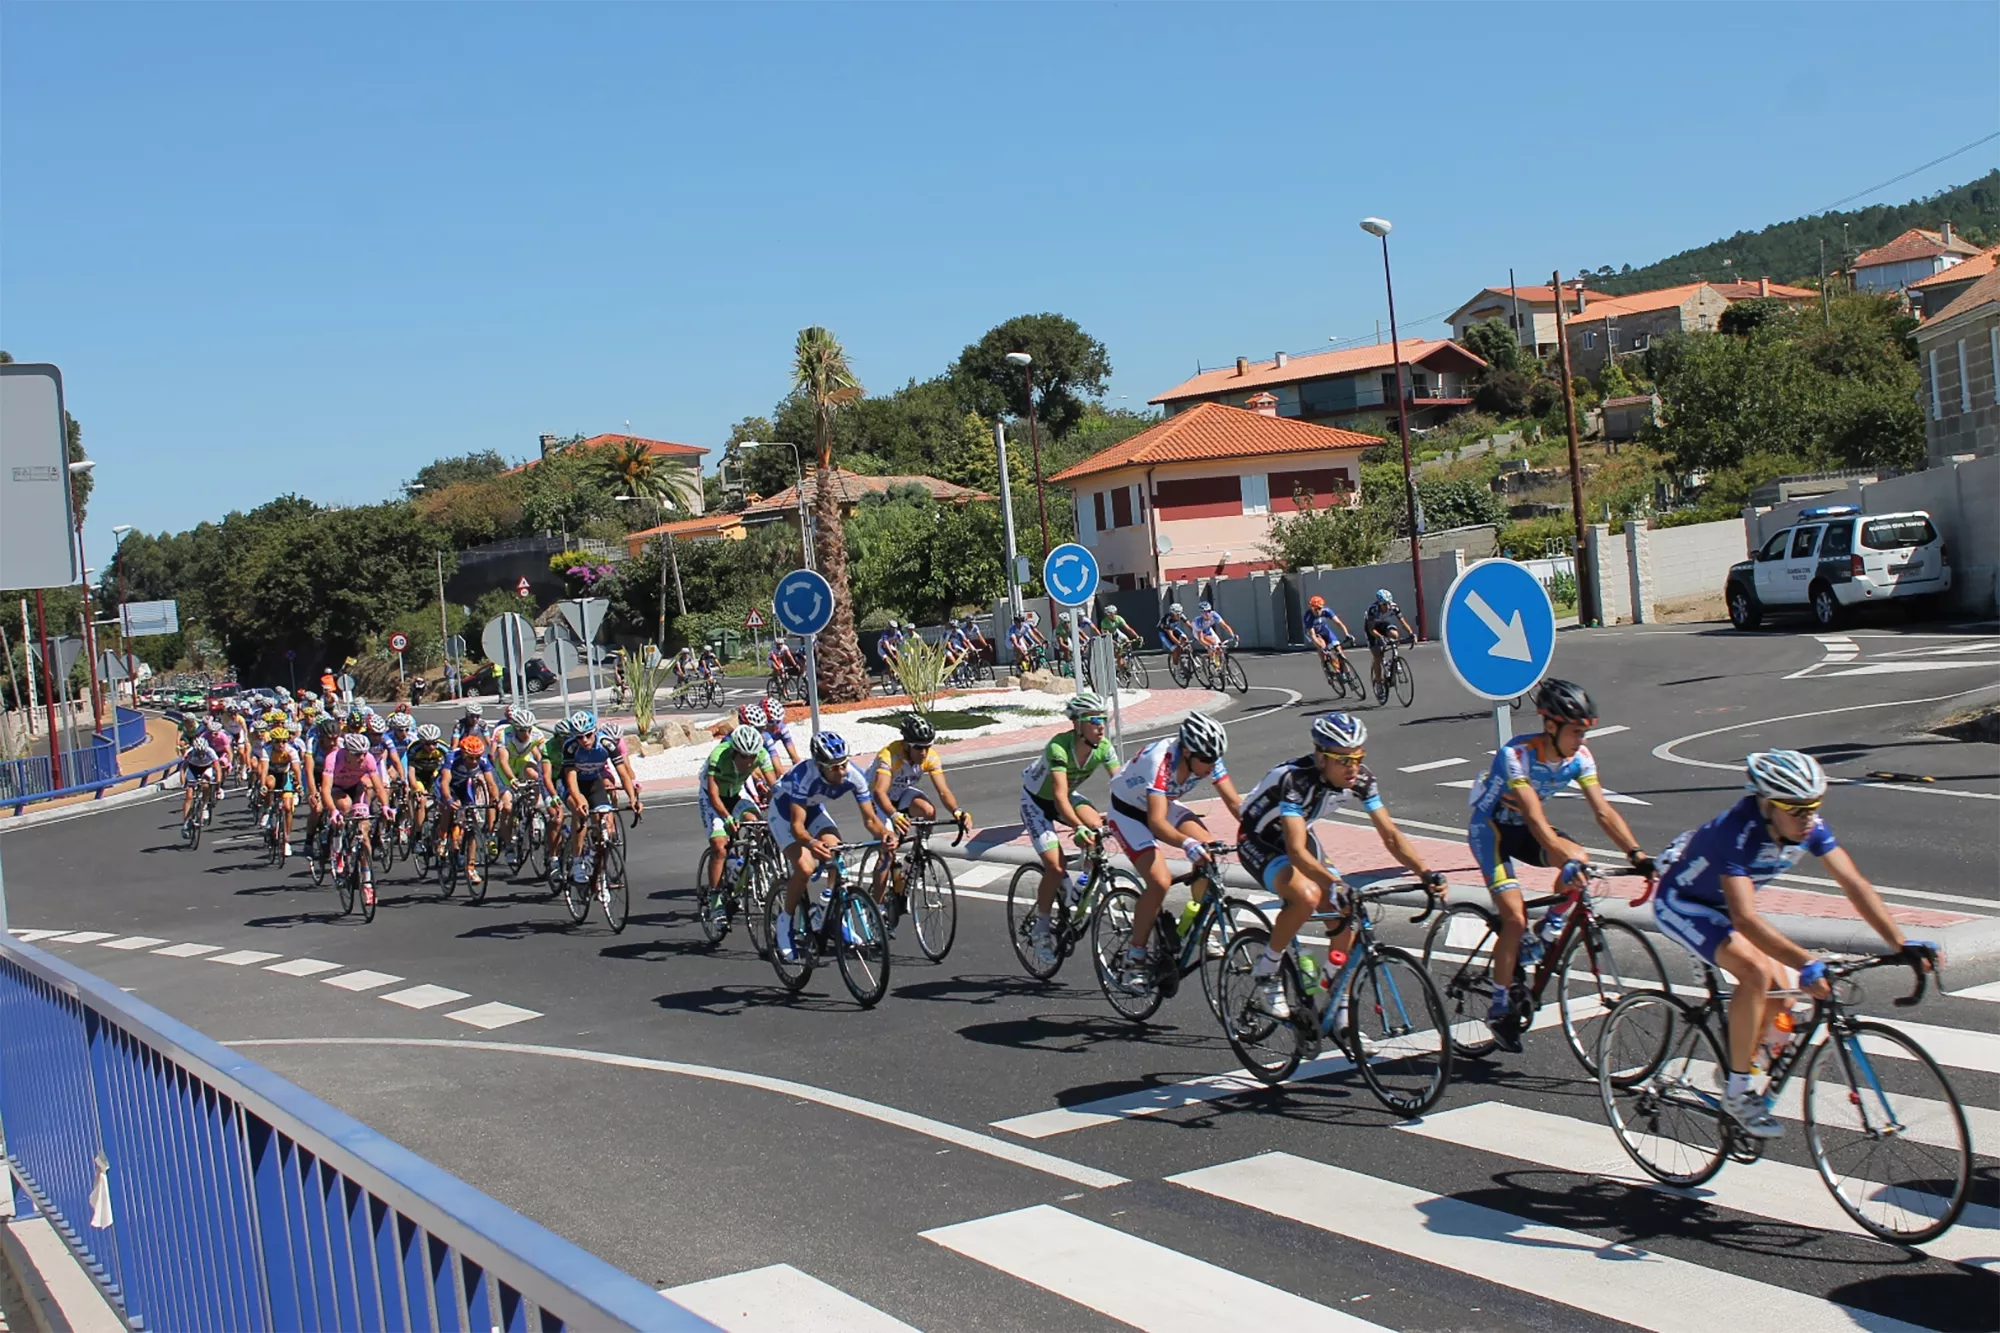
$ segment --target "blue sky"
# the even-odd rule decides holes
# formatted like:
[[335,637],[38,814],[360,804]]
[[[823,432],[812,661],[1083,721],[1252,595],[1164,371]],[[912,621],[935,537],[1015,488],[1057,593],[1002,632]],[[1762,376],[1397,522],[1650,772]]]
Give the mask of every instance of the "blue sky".
[[[22,359],[58,362],[99,471],[88,540],[104,553],[112,523],[177,529],[292,489],[327,503],[381,499],[431,457],[490,447],[521,457],[541,432],[622,430],[709,446],[781,396],[795,330],[822,322],[842,337],[872,390],[937,373],[989,326],[1018,312],[1065,312],[1108,345],[1113,401],[1134,407],[1205,365],[1369,334],[1384,315],[1378,249],[1354,224],[1365,213],[1391,217],[1401,316],[1450,310],[1485,283],[1633,262],[1814,210],[2000,126],[1991,79],[1906,77],[1898,50],[1957,51],[1974,66],[2000,50],[1996,5],[1444,5],[13,5],[0,13],[0,344]],[[1970,178],[2000,160],[1997,141],[1863,200],[1896,202]]]

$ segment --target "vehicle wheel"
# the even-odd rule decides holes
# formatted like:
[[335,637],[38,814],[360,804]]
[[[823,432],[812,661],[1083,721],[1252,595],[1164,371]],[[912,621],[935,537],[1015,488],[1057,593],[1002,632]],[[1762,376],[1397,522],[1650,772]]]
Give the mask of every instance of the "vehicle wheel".
[[957,909],[955,888],[947,864],[938,856],[925,852],[918,865],[916,876],[906,886],[909,914],[912,920],[920,949],[930,962],[940,962],[948,955],[955,940]]
[[1404,659],[1398,657],[1393,665],[1392,678],[1392,687],[1400,703],[1407,708],[1414,702],[1414,684],[1412,671]]
[[[1043,867],[1038,864],[1019,867],[1009,886],[1006,910],[1009,937],[1018,960],[1028,975],[1040,981],[1052,980],[1061,967],[1064,956],[1059,949],[1054,964],[1044,969],[1037,966],[1033,946],[1033,929],[1037,896]],[[1060,897],[1055,905],[1060,910]],[[1052,913],[1052,931],[1055,919]]]
[[890,978],[891,962],[886,929],[878,906],[865,892],[850,892],[846,897],[838,944],[838,965],[844,984],[862,1009],[873,1008],[887,993]]
[[1141,689],[1149,688],[1149,670],[1144,660],[1135,654],[1129,659],[1131,677],[1128,688]]
[[1489,908],[1468,902],[1451,905],[1432,922],[1425,942],[1422,961],[1441,998],[1454,1049],[1459,1055],[1481,1059],[1497,1047],[1486,1021],[1493,991],[1491,968],[1499,923]]
[[1196,666],[1192,658],[1185,652],[1176,656],[1170,654],[1168,665],[1168,673],[1178,687],[1188,688],[1196,675]]
[[198,850],[202,832],[201,811],[198,805],[190,812],[192,817],[183,823],[183,836],[190,850]]
[[1347,692],[1358,700],[1364,699],[1366,692],[1358,672],[1350,662],[1343,665],[1343,673],[1345,680]]
[[1748,589],[1741,584],[1733,583],[1728,586],[1725,596],[1729,617],[1733,627],[1740,631],[1750,631],[1758,628],[1762,620],[1762,609]]
[[1811,610],[1815,624],[1824,631],[1837,628],[1844,616],[1844,609],[1836,597],[1830,585],[1823,582],[1815,582],[1809,592]]
[[[779,982],[787,991],[795,993],[802,989],[811,976],[814,966],[810,953],[803,947],[796,948],[796,961],[786,962],[777,949],[777,921],[784,908],[785,891],[783,884],[773,884],[766,898],[764,912],[764,935],[769,944],[769,958]],[[793,937],[796,946],[803,946],[806,930],[803,923],[795,917]]]
[[360,904],[364,924],[371,924],[375,919],[378,902],[377,890],[372,882],[362,883],[366,868],[357,864],[350,873],[355,885],[354,892]]
[[1349,1013],[1362,1078],[1385,1107],[1407,1117],[1419,1116],[1436,1104],[1450,1082],[1453,1045],[1446,1034],[1447,1014],[1437,989],[1416,957],[1395,946],[1384,946],[1362,962],[1348,986]]
[[[1222,1025],[1231,1049],[1253,1075],[1266,1084],[1280,1084],[1296,1070],[1302,1057],[1298,1028],[1292,1023],[1282,1022],[1254,1007],[1253,1000],[1258,983],[1253,968],[1269,942],[1268,934],[1260,930],[1246,930],[1233,939],[1217,971]],[[1295,965],[1288,955],[1280,964],[1288,1004],[1295,1015],[1311,1013],[1309,1003],[1301,990]]]
[[1140,895],[1137,886],[1121,885],[1106,892],[1100,900],[1090,925],[1100,988],[1116,1013],[1135,1023],[1143,1023],[1157,1011],[1166,996],[1157,979],[1162,969],[1177,965],[1166,931],[1165,909],[1157,914],[1146,958],[1156,980],[1135,994],[1125,990],[1119,980]]
[[1227,686],[1234,689],[1240,694],[1247,694],[1249,684],[1245,670],[1235,655],[1231,654],[1224,659],[1222,670],[1220,674],[1223,681]]
[[1198,965],[1204,996],[1212,1013],[1220,1020],[1224,1015],[1220,970],[1228,948],[1237,936],[1247,931],[1261,931],[1267,938],[1271,930],[1271,921],[1265,911],[1247,899],[1229,895],[1222,911],[1210,917]]
[[1670,995],[1638,992],[1623,999],[1606,1018],[1600,1037],[1598,1087],[1607,1118],[1625,1151],[1647,1173],[1666,1184],[1689,1189],[1710,1180],[1728,1159],[1732,1136],[1719,1105],[1726,1062],[1713,1033],[1696,1021],[1690,1006]]
[[408,855],[416,867],[417,877],[420,881],[429,877],[433,862],[432,852],[434,843],[426,828],[413,829],[411,836],[412,840]]
[[1335,699],[1344,698],[1346,693],[1345,675],[1334,661],[1323,658],[1321,662],[1323,676]]
[[[1666,994],[1671,986],[1660,957],[1645,934],[1625,922],[1599,918],[1588,930],[1575,933],[1558,969],[1559,992],[1558,1005],[1563,1031],[1572,1051],[1587,1073],[1596,1076],[1595,1056],[1604,1015],[1626,995],[1642,989]],[[1632,1071],[1613,1071],[1614,1080],[1628,1080]]]
[[448,833],[441,841],[436,857],[441,897],[448,899],[453,895],[461,868],[462,854],[453,846]]
[[356,895],[355,890],[356,874],[351,866],[345,867],[336,877],[336,887],[342,916],[352,913],[354,908]]
[[624,843],[620,840],[609,843],[600,856],[593,875],[595,886],[601,890],[603,910],[613,934],[621,934],[629,918],[629,881]]

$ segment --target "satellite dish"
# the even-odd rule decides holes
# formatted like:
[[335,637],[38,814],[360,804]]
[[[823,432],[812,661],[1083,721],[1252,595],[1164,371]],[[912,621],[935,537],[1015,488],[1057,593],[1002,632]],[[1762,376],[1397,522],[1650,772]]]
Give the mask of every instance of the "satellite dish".
[[1161,533],[1157,536],[1155,545],[1157,554],[1163,555],[1170,554],[1174,548],[1170,537],[1166,533]]

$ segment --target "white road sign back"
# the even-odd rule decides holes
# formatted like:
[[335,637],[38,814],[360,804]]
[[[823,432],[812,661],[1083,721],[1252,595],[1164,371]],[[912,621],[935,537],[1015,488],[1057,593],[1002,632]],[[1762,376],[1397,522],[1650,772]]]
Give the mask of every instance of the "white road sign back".
[[57,367],[48,364],[0,363],[0,589],[19,590],[76,584],[81,576],[70,491],[61,376]]

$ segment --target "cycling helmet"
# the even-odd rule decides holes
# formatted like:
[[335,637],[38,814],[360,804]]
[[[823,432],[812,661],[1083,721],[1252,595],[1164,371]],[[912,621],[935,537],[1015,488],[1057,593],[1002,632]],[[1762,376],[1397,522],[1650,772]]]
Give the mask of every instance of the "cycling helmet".
[[298,696],[303,701],[316,701],[320,698],[316,692],[309,689],[301,689]]
[[1541,715],[1563,721],[1587,722],[1596,720],[1599,715],[1591,698],[1582,687],[1570,681],[1559,678],[1549,678],[1540,685],[1534,696],[1534,705]]
[[425,742],[435,743],[442,739],[442,729],[435,724],[425,723],[418,727],[416,734],[418,740]]
[[524,730],[533,727],[536,723],[537,717],[533,710],[523,706],[516,706],[508,710],[507,717],[508,722],[513,726]]
[[365,754],[369,748],[368,738],[363,734],[357,732],[344,735],[340,740],[341,749],[357,754]]
[[476,700],[467,702],[465,709],[465,716],[472,718],[482,718],[484,713],[483,705]]
[[1324,597],[1319,595],[1313,595],[1308,602],[1308,608],[1313,611],[1318,611],[1324,609],[1326,605]]
[[570,715],[569,719],[573,734],[587,734],[595,731],[598,721],[596,715],[588,709],[578,709]]
[[280,744],[289,743],[292,734],[288,728],[280,726],[271,729],[267,738],[273,743]]
[[214,760],[216,756],[214,750],[205,742],[198,742],[190,748],[190,755],[198,761],[206,762]]
[[1117,609],[1114,603],[1106,602],[1100,603],[1100,614],[1113,615],[1117,614]]
[[381,716],[372,714],[367,717],[366,728],[369,733],[379,736],[387,732],[387,723]]
[[1202,612],[1206,613],[1212,611],[1212,603],[1206,600],[1198,601],[1198,609]]
[[747,724],[740,724],[729,733],[728,741],[732,749],[737,753],[750,756],[755,756],[762,752],[762,739],[754,726]]
[[1065,611],[1060,614],[1059,620],[1061,624],[1067,626],[1073,623],[1073,613],[1069,611]]
[[572,724],[567,716],[556,720],[550,728],[550,732],[553,737],[560,739],[569,738],[572,734]]
[[1197,712],[1190,715],[1181,725],[1179,732],[1179,742],[1182,749],[1191,756],[1212,761],[1220,759],[1227,749],[1227,736],[1223,726],[1205,714]]
[[407,712],[399,711],[388,718],[389,725],[399,731],[407,731],[415,725],[414,716]]
[[761,702],[762,707],[766,715],[768,725],[781,725],[787,720],[787,707],[784,701],[774,696],[767,695]]
[[368,716],[365,711],[357,708],[348,711],[343,728],[350,732],[358,734],[365,730],[367,723]]
[[618,749],[622,744],[622,735],[614,723],[607,722],[602,724],[596,733],[595,738],[600,747],[607,749]]
[[1364,746],[1367,736],[1367,728],[1363,720],[1346,713],[1334,711],[1315,720],[1312,729],[1313,740],[1316,748],[1322,750],[1356,749]]
[[1098,695],[1089,691],[1079,691],[1071,696],[1065,706],[1065,713],[1072,720],[1103,715],[1106,710],[1106,702]]
[[1814,801],[1823,798],[1829,784],[1821,764],[1810,755],[1791,750],[1773,750],[1749,754],[1746,760],[1747,788],[1763,798],[1794,802]]
[[316,720],[315,730],[323,736],[330,736],[336,734],[340,726],[333,716],[321,716]]
[[888,623],[888,629],[895,630],[900,627],[898,620],[891,618]]
[[936,738],[936,728],[926,719],[915,714],[908,714],[900,721],[900,733],[906,744],[914,746],[928,746],[934,743]]
[[848,757],[848,747],[844,738],[838,733],[823,731],[814,735],[811,742],[811,752],[815,761],[828,764],[845,761]]
[[1169,605],[1168,611],[1169,615],[1176,616],[1185,615],[1183,603],[1174,602]]
[[486,747],[485,739],[475,734],[463,738],[459,743],[460,750],[468,756],[479,757],[484,754]]
[[769,724],[769,718],[761,704],[753,703],[739,708],[739,725],[745,725],[760,731]]

